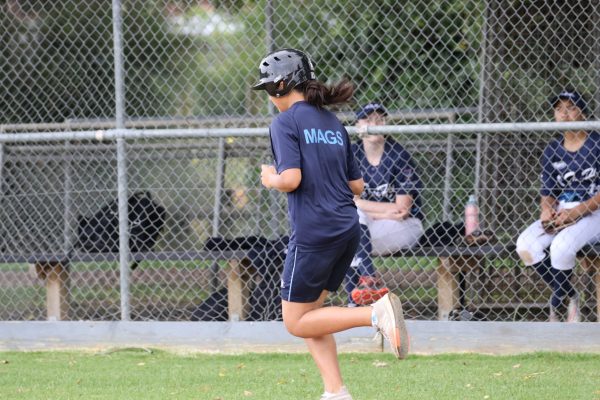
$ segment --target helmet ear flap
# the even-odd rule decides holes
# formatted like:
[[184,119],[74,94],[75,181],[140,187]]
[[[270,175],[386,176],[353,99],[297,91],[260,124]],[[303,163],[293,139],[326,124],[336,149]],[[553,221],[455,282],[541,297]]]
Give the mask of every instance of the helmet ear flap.
[[286,84],[284,80],[280,80],[277,82],[270,82],[265,84],[265,90],[270,96],[275,97],[279,97],[288,93],[291,89]]

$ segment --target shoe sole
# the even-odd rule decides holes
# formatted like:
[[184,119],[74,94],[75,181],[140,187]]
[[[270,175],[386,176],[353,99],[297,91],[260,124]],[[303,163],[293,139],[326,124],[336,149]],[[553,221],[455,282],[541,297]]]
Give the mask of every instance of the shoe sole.
[[348,393],[342,396],[334,396],[323,398],[325,397],[321,397],[321,400],[325,399],[330,400],[353,400],[352,396]]
[[404,320],[402,307],[400,299],[394,293],[388,293],[387,296],[388,301],[385,302],[386,309],[391,312],[394,317],[395,324],[394,325],[394,337],[397,343],[399,340],[399,345],[392,345],[396,357],[400,359],[404,359],[407,357],[409,350],[409,337],[405,322]]

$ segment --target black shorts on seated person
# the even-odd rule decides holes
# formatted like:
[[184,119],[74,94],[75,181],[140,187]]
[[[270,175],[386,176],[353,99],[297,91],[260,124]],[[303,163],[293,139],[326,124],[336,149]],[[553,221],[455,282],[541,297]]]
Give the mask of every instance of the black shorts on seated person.
[[320,296],[323,290],[334,292],[339,288],[344,278],[358,247],[360,239],[360,229],[355,229],[353,234],[345,240],[328,248],[315,250],[310,249],[306,250],[299,248],[294,244],[290,244],[286,258],[282,277],[281,294],[282,299],[289,302],[308,303],[316,301]]

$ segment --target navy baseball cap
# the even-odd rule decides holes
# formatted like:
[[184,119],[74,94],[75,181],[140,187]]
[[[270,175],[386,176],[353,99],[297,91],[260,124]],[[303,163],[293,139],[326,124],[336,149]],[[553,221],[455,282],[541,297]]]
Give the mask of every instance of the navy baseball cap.
[[367,104],[361,108],[361,109],[356,112],[356,119],[359,120],[367,118],[370,114],[374,112],[378,112],[387,117],[388,113],[388,112],[386,108],[382,105],[381,104],[372,102]]
[[588,111],[587,107],[587,103],[583,97],[577,91],[571,90],[564,90],[557,95],[551,98],[550,101],[552,108],[554,108],[559,100],[569,100],[581,110],[586,115]]

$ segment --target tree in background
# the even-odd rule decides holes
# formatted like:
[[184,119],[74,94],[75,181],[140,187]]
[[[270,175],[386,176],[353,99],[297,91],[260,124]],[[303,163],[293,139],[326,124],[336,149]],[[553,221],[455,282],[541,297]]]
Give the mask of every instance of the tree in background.
[[[554,0],[440,0],[411,2],[391,0],[372,1],[320,0],[312,1],[254,0],[122,0],[125,70],[126,116],[132,118],[268,116],[267,100],[255,96],[249,89],[257,74],[257,63],[269,48],[299,47],[317,59],[317,75],[335,80],[348,76],[357,86],[356,102],[382,101],[391,109],[411,109],[477,107],[483,90],[483,121],[546,120],[540,101],[569,79],[596,94],[597,75],[600,9],[595,2]],[[5,90],[0,102],[1,122],[61,122],[68,119],[114,118],[114,66],[111,7],[106,0],[69,0],[58,2],[35,0],[5,0],[0,11],[0,86]],[[267,3],[272,5],[272,31],[267,33]]]
[[[2,5],[0,16],[0,64],[3,72],[0,81],[4,94],[0,100],[0,120],[4,123],[59,122],[72,119],[114,118],[114,59],[112,25],[112,10],[109,2],[98,0],[72,0],[58,2],[11,0]],[[175,111],[169,98],[178,94],[167,86],[177,78],[182,61],[191,54],[177,51],[186,39],[166,30],[162,2],[154,1],[124,0],[123,15],[126,75],[127,116],[167,115]]]
[[55,2],[11,0],[3,4],[0,13],[0,65],[3,72],[0,79],[3,94],[0,98],[0,119],[5,123],[60,122],[72,118],[102,118],[114,115],[114,101],[112,37],[112,11],[101,1],[83,1]]
[[467,0],[416,2],[400,2],[391,0],[375,2],[363,1],[348,2],[340,1],[325,1],[290,3],[275,2],[275,37],[276,47],[289,46],[305,49],[317,59],[320,70],[316,72],[321,76],[336,79],[346,76],[357,85],[357,99],[360,104],[377,98],[392,109],[470,107],[477,104],[480,43],[481,39],[482,2]]

